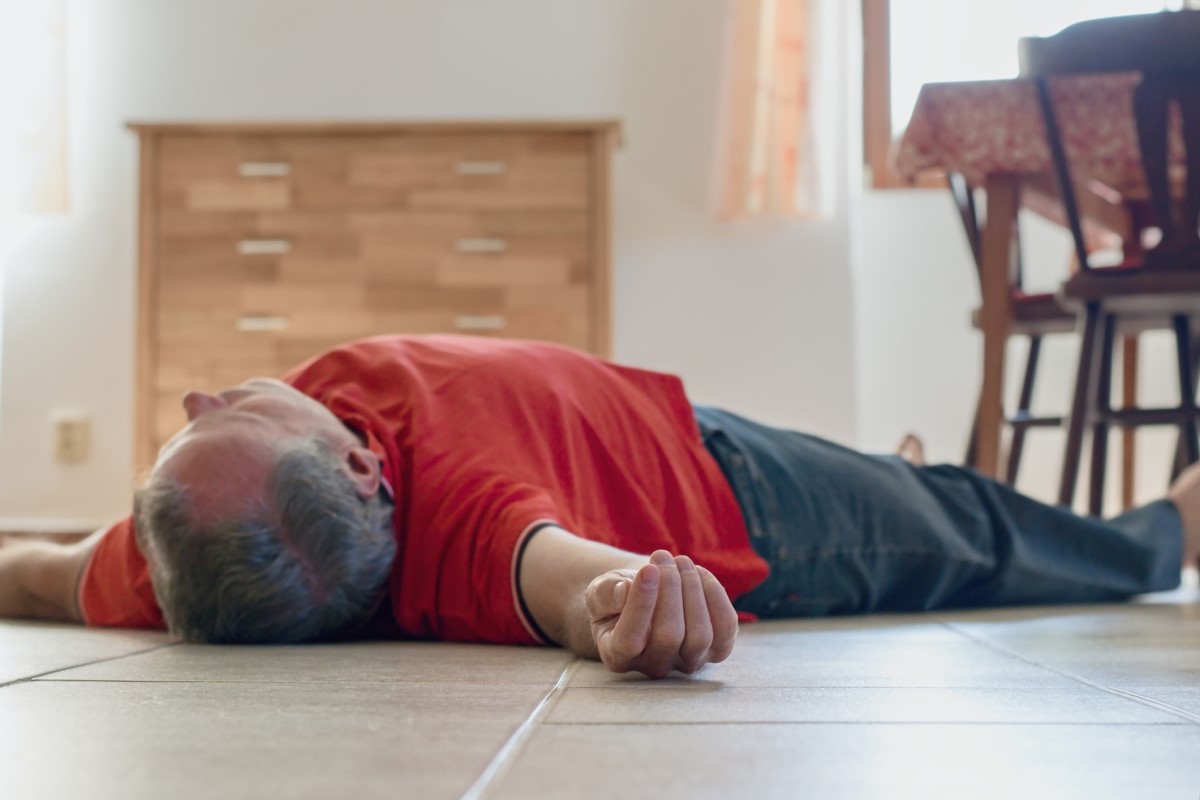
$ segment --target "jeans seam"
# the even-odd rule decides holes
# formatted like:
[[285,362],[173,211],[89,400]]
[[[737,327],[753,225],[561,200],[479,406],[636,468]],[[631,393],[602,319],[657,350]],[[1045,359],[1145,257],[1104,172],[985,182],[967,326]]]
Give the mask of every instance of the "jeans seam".
[[918,554],[925,556],[935,555],[942,560],[981,565],[987,565],[989,561],[944,554],[939,551],[927,548],[920,548],[897,546],[886,546],[860,545],[833,548],[811,549],[802,553],[794,560],[813,560],[820,557],[856,553],[889,554],[901,554],[905,553]]

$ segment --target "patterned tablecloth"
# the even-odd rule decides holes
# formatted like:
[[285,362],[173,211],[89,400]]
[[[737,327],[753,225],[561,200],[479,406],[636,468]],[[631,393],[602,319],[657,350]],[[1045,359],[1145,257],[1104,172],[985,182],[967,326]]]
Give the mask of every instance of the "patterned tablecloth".
[[[961,171],[972,183],[981,184],[988,173],[1043,174],[1051,172],[1050,159],[1034,81],[1025,79],[925,84],[921,89],[908,128],[892,150],[892,162],[898,174],[910,180],[928,169]],[[1138,73],[1063,77],[1052,80],[1051,92],[1066,148],[1078,178],[1086,175],[1122,193],[1144,184],[1132,111],[1132,92],[1139,79]],[[1172,143],[1173,157],[1182,160],[1182,145],[1176,125]]]

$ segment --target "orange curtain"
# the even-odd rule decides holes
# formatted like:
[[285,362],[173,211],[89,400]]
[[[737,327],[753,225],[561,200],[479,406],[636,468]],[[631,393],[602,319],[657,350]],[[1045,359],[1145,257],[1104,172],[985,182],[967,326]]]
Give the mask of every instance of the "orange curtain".
[[726,45],[718,160],[717,214],[723,218],[754,217],[807,217],[817,210],[817,194],[811,154],[807,0],[729,0],[728,40]]

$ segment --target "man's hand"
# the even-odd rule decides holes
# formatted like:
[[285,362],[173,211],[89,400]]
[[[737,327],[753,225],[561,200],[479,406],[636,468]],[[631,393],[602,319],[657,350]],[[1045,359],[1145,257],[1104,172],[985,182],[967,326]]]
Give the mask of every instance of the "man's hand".
[[651,554],[650,562],[637,570],[617,569],[598,576],[587,587],[585,599],[593,636],[600,659],[614,672],[638,671],[652,678],[666,677],[674,669],[691,675],[706,664],[720,662],[731,654],[738,628],[737,615],[725,590],[711,572],[694,564],[686,555],[674,556],[663,550]]
[[537,531],[525,546],[519,568],[519,590],[533,618],[549,639],[586,658],[599,659],[615,672],[639,671],[650,677],[664,677],[674,669],[691,674],[707,663],[723,661],[730,654],[737,634],[737,616],[725,590],[712,573],[683,556],[674,557],[663,549],[653,552],[648,564],[645,556],[586,540],[550,525]]

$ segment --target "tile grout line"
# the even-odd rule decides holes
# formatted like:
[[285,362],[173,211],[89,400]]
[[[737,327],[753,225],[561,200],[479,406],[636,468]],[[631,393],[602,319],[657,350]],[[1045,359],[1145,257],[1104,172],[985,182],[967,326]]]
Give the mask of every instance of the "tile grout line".
[[1106,693],[1126,699],[1184,719],[1192,724],[1200,724],[1200,716],[1167,703],[1149,698],[1136,693],[1094,682],[1080,675],[1062,670],[1028,657],[1003,645],[969,633],[958,628],[955,624],[943,621],[942,624],[959,634],[985,647],[1010,656],[1063,677]]
[[[281,685],[304,686],[329,685],[380,685],[435,686],[460,685],[469,686],[488,686],[493,684],[474,681],[448,683],[444,680],[413,680],[377,678],[369,679],[340,679],[331,681],[323,678],[306,680],[286,679],[269,680],[265,679],[199,678],[113,678],[52,678],[45,681],[56,683],[119,683],[178,684]],[[55,671],[17,680],[41,680]],[[534,684],[526,682],[506,684],[511,687],[544,685],[544,683]],[[102,663],[103,660],[73,667],[66,667],[61,669],[68,670],[89,666],[93,663]],[[151,651],[140,651],[126,655],[130,656]],[[126,656],[114,656],[112,660]]]
[[1129,690],[1121,689],[1117,687],[1104,687],[1110,692],[1175,715],[1187,718],[1194,724],[1200,724],[1200,716],[1191,712],[1168,703]]
[[542,718],[546,716],[562,693],[570,679],[578,668],[581,661],[577,656],[563,670],[556,683],[501,748],[479,777],[462,796],[460,800],[479,800],[501,775],[510,768],[517,754]]
[[71,665],[50,670],[33,675],[20,678],[12,681],[0,683],[0,689],[33,681],[61,672],[113,661],[144,654],[167,648],[176,646],[179,642],[170,642],[153,646],[145,649]]
[[748,726],[796,727],[835,726],[865,726],[990,727],[1008,726],[1013,727],[1132,727],[1138,728],[1187,727],[1185,722],[1113,722],[1097,721],[1093,722],[1055,721],[1048,722],[1013,720],[1003,721],[943,720],[858,720],[798,719],[794,720],[728,720],[710,721],[698,720],[660,721],[567,721],[545,722],[545,726],[566,728],[595,727],[711,727]]

